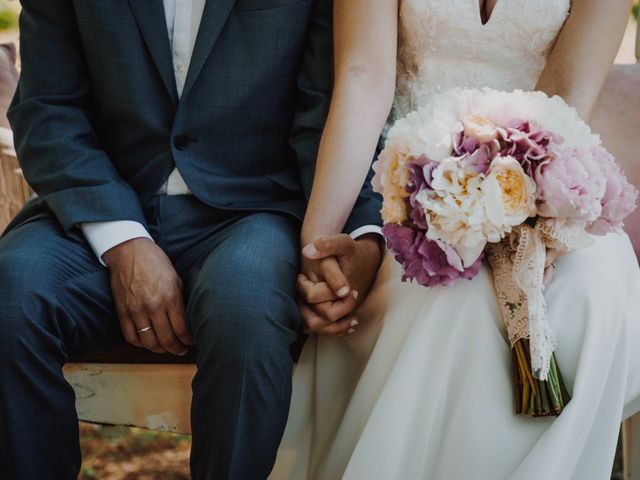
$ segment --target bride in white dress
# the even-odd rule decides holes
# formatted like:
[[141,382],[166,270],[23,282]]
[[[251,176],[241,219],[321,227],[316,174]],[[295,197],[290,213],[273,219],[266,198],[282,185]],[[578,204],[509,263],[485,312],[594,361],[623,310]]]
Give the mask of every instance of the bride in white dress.
[[[549,317],[558,340],[557,360],[574,398],[558,418],[532,418],[513,415],[511,358],[489,268],[485,266],[474,281],[462,281],[452,288],[427,288],[400,282],[401,268],[387,254],[372,291],[358,313],[360,324],[356,333],[340,338],[310,337],[295,372],[291,416],[272,478],[310,479],[553,480],[609,479],[621,420],[640,409],[640,270],[628,238],[624,234],[598,238],[591,247],[560,257],[546,292]],[[308,238],[340,231],[364,178],[378,136],[388,114],[397,70],[393,120],[420,106],[431,94],[452,87],[490,87],[503,90],[536,89],[561,95],[587,119],[614,56],[628,16],[629,0],[485,0],[421,0],[335,0],[336,38],[336,90],[318,161],[318,172],[304,231]]]

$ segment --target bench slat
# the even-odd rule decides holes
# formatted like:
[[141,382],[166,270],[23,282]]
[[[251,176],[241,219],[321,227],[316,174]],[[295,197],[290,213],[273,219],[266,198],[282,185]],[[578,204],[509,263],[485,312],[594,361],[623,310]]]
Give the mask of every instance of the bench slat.
[[175,433],[190,434],[191,382],[196,370],[195,365],[91,364],[71,363],[66,365],[64,369],[65,376],[76,392],[76,405],[79,419],[92,423],[132,426]]

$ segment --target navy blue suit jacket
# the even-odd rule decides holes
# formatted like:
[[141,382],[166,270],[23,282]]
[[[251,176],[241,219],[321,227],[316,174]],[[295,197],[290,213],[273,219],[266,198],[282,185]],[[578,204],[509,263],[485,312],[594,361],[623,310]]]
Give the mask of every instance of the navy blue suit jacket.
[[[142,206],[157,192],[176,165],[191,190],[204,203],[221,209],[287,212],[302,219],[311,187],[317,150],[330,99],[332,80],[332,2],[328,0],[207,0],[182,98],[178,100],[162,0],[22,0],[21,32],[22,70],[19,86],[9,113],[19,159],[26,177],[40,197],[19,215],[14,225],[40,212],[53,212],[66,230],[83,222],[133,220],[145,224]],[[366,182],[345,230],[379,222],[379,199]]]

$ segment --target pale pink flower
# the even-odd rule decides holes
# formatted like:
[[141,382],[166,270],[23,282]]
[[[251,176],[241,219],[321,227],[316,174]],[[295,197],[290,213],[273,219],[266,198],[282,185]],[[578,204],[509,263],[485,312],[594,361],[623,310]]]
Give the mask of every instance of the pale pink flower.
[[534,172],[534,178],[538,186],[538,214],[544,217],[575,220],[589,222],[595,221],[602,212],[602,205],[601,201],[605,193],[606,181],[599,164],[594,159],[593,155],[590,151],[574,146],[559,145],[551,148],[549,160],[541,163]]
[[607,151],[601,147],[593,148],[593,153],[595,161],[601,166],[602,173],[606,182],[606,189],[601,202],[602,210],[600,217],[591,223],[588,227],[588,232],[597,235],[604,235],[611,232],[621,232],[624,219],[635,210],[638,196],[638,191],[629,182],[621,168]]

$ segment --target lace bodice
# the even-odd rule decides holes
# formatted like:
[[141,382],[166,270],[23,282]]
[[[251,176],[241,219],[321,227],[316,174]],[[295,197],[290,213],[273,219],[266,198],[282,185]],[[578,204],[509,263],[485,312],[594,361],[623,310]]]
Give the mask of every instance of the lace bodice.
[[426,97],[442,90],[455,87],[479,88],[486,87],[509,91],[515,89],[532,90],[544,66],[550,50],[569,12],[571,0],[498,0],[487,24],[482,24],[478,0],[401,0],[400,15],[397,91],[392,120],[403,116],[422,105]]

